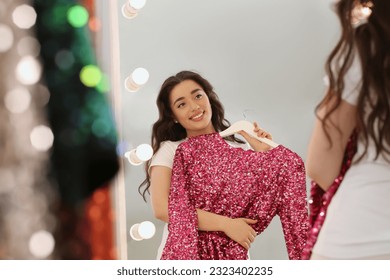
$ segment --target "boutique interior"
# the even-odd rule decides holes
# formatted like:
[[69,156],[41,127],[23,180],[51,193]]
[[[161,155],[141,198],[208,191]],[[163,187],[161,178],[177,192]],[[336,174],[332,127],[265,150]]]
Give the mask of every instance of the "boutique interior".
[[[225,117],[232,123],[242,120],[255,121],[273,135],[273,140],[294,151],[304,160],[315,116],[314,108],[324,95],[325,59],[339,36],[339,25],[332,8],[332,0],[317,1],[261,0],[166,0],[162,1],[130,0],[33,1],[25,0],[1,0],[0,5],[0,112],[4,121],[0,125],[1,145],[0,168],[0,259],[92,259],[155,260],[165,223],[154,217],[149,197],[144,201],[137,188],[145,178],[145,163],[154,153],[150,150],[152,126],[158,119],[156,98],[164,79],[183,70],[196,71],[211,82],[225,109]],[[257,236],[250,250],[250,258],[256,260],[288,260],[280,219],[276,216],[266,230]]]

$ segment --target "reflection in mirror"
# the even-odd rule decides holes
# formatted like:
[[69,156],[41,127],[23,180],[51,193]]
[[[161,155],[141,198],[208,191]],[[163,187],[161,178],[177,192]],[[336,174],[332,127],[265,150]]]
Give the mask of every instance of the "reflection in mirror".
[[[120,53],[117,63],[120,73],[120,103],[114,108],[120,119],[119,128],[124,147],[129,151],[142,144],[150,144],[151,128],[158,116],[155,100],[162,82],[168,77],[182,70],[194,70],[210,81],[225,108],[226,118],[232,123],[239,120],[257,121],[259,125],[272,134],[275,141],[295,151],[304,159],[314,116],[314,106],[321,97],[324,89],[322,81],[325,58],[336,39],[337,21],[330,8],[331,1],[316,1],[306,0],[294,1],[280,0],[270,1],[248,0],[244,1],[222,0],[209,1],[205,0],[191,1],[176,0],[148,1],[137,16],[130,19],[123,16],[121,10],[126,1],[115,1],[119,34],[118,46]],[[133,165],[124,157],[124,178],[126,209],[126,240],[128,259],[155,259],[161,240],[164,223],[154,218],[149,199],[145,203],[138,192],[138,187],[145,177],[144,165]],[[280,221],[276,216],[272,223],[253,243],[250,250],[251,259],[288,259]],[[139,241],[132,239],[128,233],[133,224],[138,224],[150,220],[156,227],[156,232],[152,238]],[[147,69],[149,75],[147,81],[136,91],[127,91],[124,80],[137,68]]]

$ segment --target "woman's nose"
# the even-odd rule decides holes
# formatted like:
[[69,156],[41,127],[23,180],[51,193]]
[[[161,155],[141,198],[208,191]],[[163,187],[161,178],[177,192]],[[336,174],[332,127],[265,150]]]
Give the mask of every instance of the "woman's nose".
[[192,111],[194,111],[200,108],[200,107],[196,102],[192,102],[191,107]]

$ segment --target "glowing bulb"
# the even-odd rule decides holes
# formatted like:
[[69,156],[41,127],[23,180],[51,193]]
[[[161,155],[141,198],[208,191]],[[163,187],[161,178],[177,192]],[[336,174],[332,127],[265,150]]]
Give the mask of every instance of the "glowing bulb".
[[133,79],[136,84],[141,85],[145,84],[148,81],[149,77],[149,73],[146,69],[142,68],[138,68],[133,71],[132,76]]
[[138,91],[141,86],[142,86],[148,81],[149,77],[149,73],[146,69],[142,68],[136,68],[131,74],[130,76],[126,78],[125,83],[125,87],[128,91],[133,92],[134,92]]
[[135,240],[138,241],[144,240],[145,239],[149,239],[153,237],[156,231],[155,225],[152,222],[148,221],[143,221],[145,222],[135,224],[131,227],[129,232],[131,237]]
[[50,128],[46,126],[42,125],[35,127],[30,134],[30,140],[33,147],[39,151],[46,151],[50,149],[52,147],[54,139],[54,136]]
[[32,235],[29,241],[29,249],[32,254],[36,257],[41,258],[45,258],[49,256],[53,251],[54,249],[55,241],[52,234],[46,231],[42,230],[37,232]]
[[156,229],[154,224],[152,222],[148,221],[145,221],[141,223],[138,228],[138,231],[140,235],[143,239],[149,239],[153,237],[155,233]]
[[19,81],[23,84],[28,85],[32,85],[38,82],[41,76],[41,74],[42,70],[41,65],[34,57],[30,56],[26,56],[21,59],[16,68],[16,76]]
[[7,109],[11,112],[16,114],[25,112],[27,110],[31,103],[31,95],[29,91],[27,89],[23,88],[19,88],[11,91],[6,94],[5,99],[5,105]]
[[138,146],[137,147],[137,148],[125,153],[125,157],[128,159],[131,164],[136,166],[141,164],[144,162],[149,160],[153,155],[153,150],[151,146],[147,144],[142,144]]
[[138,12],[138,10],[144,7],[146,3],[146,0],[128,0],[122,7],[122,15],[126,18],[131,19],[137,16]]
[[129,3],[133,8],[138,10],[144,7],[146,3],[146,0],[129,0]]
[[14,37],[11,28],[6,25],[2,24],[0,24],[0,39],[1,37],[0,44],[0,53],[8,51],[12,46],[14,41]]
[[140,161],[148,161],[153,155],[153,150],[151,146],[147,144],[140,144],[136,149],[136,155]]
[[37,15],[33,7],[24,4],[17,7],[15,9],[12,14],[13,21],[19,28],[24,29],[28,29],[32,27],[35,23],[36,21]]

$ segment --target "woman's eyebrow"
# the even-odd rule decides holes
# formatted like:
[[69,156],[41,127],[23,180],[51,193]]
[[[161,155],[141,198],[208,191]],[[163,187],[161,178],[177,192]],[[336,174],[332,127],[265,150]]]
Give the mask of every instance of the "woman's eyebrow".
[[193,94],[197,92],[203,90],[199,88],[197,88],[193,90],[192,89],[191,94]]
[[180,97],[174,101],[173,104],[174,105],[178,102],[184,99],[184,97]]

